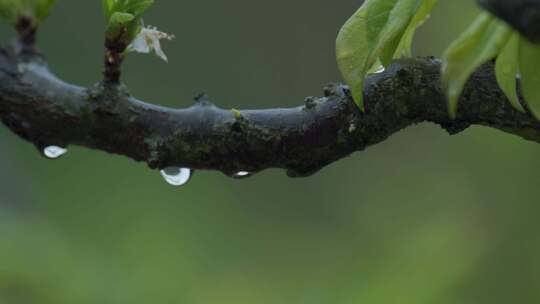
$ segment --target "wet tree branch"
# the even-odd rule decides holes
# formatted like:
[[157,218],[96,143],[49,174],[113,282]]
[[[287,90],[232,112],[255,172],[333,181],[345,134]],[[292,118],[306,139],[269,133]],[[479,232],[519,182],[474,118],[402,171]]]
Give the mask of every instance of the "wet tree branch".
[[445,97],[440,87],[440,63],[437,59],[423,58],[396,61],[385,72],[368,77],[365,90],[367,111],[363,114],[355,106],[346,87],[338,84],[326,86],[323,97],[308,97],[302,106],[294,108],[233,111],[216,107],[204,96],[200,96],[191,108],[175,109],[158,106],[135,99],[120,86],[98,86],[88,89],[65,83],[54,76],[40,56],[27,54],[19,55],[5,49],[0,54],[0,119],[14,132],[35,145],[41,151],[48,145],[78,145],[122,155],[147,163],[152,168],[179,166],[197,169],[219,170],[230,176],[239,171],[257,172],[269,168],[285,168],[289,176],[307,176],[335,161],[380,142],[407,126],[426,121],[438,124],[454,135],[472,125],[480,125],[495,128],[540,143],[540,123],[528,114],[521,113],[513,109],[497,86],[491,64],[484,66],[476,72],[465,89],[457,119],[451,122],[448,117]]
[[[79,87],[60,80],[50,71],[45,61],[35,50],[35,28],[32,22],[21,21],[17,26],[19,38],[13,47],[0,49],[0,119],[12,131],[33,144],[42,152],[46,146],[60,146],[77,145],[122,155],[147,163],[151,168],[160,169],[172,166],[221,171],[231,177],[241,170],[253,173],[269,168],[284,168],[289,176],[298,177],[311,175],[330,163],[383,141],[403,128],[422,122],[431,122],[439,125],[451,134],[456,134],[473,125],[490,127],[540,143],[540,123],[529,113],[522,113],[512,108],[496,82],[492,63],[484,65],[472,76],[463,93],[456,121],[449,119],[445,96],[440,83],[440,61],[432,58],[420,58],[395,61],[386,71],[368,77],[365,86],[365,98],[366,112],[360,112],[354,103],[346,86],[338,84],[326,86],[323,97],[308,97],[300,107],[290,108],[233,111],[216,107],[205,95],[198,96],[192,107],[181,109],[162,107],[133,98],[119,82],[121,57],[109,56],[117,49],[108,42],[104,81],[92,88]],[[506,7],[519,15],[520,7],[535,7],[539,0],[479,0],[482,4],[503,17]],[[526,33],[530,26],[533,40],[540,32],[535,26],[536,17],[527,18],[522,25]]]

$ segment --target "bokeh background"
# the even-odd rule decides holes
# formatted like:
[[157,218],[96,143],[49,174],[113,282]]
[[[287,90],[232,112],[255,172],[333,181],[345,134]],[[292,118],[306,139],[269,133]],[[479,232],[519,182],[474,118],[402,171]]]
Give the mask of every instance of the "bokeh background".
[[[462,303],[540,303],[540,200],[540,145],[490,129],[474,127],[453,138],[434,125],[425,124],[405,130],[385,142],[329,166],[310,179],[290,179],[280,170],[270,170],[246,180],[232,180],[216,172],[198,172],[187,186],[175,188],[165,183],[159,173],[129,159],[73,146],[67,155],[56,162],[44,159],[33,147],[0,126],[0,304],[168,303],[197,304],[217,303],[248,304]],[[305,96],[322,94],[324,84],[340,80],[334,57],[334,42],[338,29],[360,4],[359,0],[227,0],[159,0],[144,21],[176,35],[177,39],[163,46],[171,59],[168,65],[154,56],[130,55],[125,65],[125,82],[136,97],[169,106],[188,107],[194,95],[204,90],[222,107],[255,108],[299,105]],[[91,85],[100,79],[104,22],[98,0],[60,0],[41,31],[39,44],[54,70],[63,78],[80,85]],[[417,55],[440,55],[449,42],[468,25],[478,11],[471,0],[441,0],[430,22],[419,31],[415,46]],[[8,42],[13,33],[4,22],[0,32],[2,40]]]

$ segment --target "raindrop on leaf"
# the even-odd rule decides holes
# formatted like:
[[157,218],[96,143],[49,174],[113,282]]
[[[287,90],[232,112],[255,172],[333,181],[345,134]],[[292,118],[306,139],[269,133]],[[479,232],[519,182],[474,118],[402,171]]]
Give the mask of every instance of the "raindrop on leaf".
[[186,184],[190,179],[192,174],[192,170],[188,168],[172,167],[168,167],[160,171],[161,174],[167,183],[173,186],[181,186]]

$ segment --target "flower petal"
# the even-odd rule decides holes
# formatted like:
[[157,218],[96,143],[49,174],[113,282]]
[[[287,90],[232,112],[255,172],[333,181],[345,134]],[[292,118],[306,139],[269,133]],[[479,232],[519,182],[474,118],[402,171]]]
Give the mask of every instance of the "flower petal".
[[157,56],[164,60],[166,62],[168,62],[168,58],[167,57],[163,51],[161,47],[159,39],[158,40],[157,38],[153,40],[153,47],[155,52]]
[[132,41],[130,49],[131,49],[136,52],[141,53],[148,53],[151,51],[151,47],[150,46],[147,42],[145,38],[144,34],[140,34]]

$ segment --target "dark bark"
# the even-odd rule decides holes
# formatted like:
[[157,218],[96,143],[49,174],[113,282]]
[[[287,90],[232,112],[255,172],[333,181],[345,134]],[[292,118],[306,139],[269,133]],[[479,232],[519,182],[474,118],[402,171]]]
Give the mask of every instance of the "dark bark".
[[396,61],[385,72],[368,77],[365,91],[366,113],[360,112],[352,100],[346,86],[338,84],[329,85],[324,91],[324,97],[308,97],[303,105],[295,108],[233,111],[219,108],[212,104],[205,95],[199,96],[192,108],[174,109],[154,105],[137,100],[129,95],[123,87],[99,85],[89,89],[68,84],[56,78],[48,69],[45,62],[39,56],[17,55],[4,50],[0,55],[0,118],[11,130],[32,143],[41,151],[48,145],[66,146],[78,145],[122,155],[147,163],[152,168],[179,166],[197,169],[219,170],[230,176],[239,171],[257,172],[269,168],[285,168],[289,176],[307,176],[335,161],[380,142],[407,126],[426,121],[438,124],[454,135],[473,124],[496,128],[540,143],[540,123],[530,115],[518,112],[512,108],[496,84],[492,64],[485,65],[475,73],[465,89],[456,121],[448,119],[446,99],[440,85],[440,61],[430,58],[422,58]]
[[534,42],[540,42],[540,0],[476,0],[481,6],[500,18],[504,20],[530,40]]
[[[116,86],[120,85],[121,81],[121,68],[124,58],[124,53],[127,47],[126,43],[125,43],[122,35],[116,39],[106,38],[105,45],[105,52],[104,65],[105,69],[103,74],[104,76],[104,83],[109,86]],[[125,34],[126,32],[125,27],[122,33]]]
[[18,40],[15,44],[18,50],[17,51],[21,53],[28,53],[30,54],[38,52],[35,47],[36,39],[37,26],[35,21],[31,18],[22,16],[19,20],[15,26],[18,36]]
[[[335,161],[385,140],[394,133],[408,126],[423,122],[434,122],[454,135],[473,125],[491,127],[540,143],[540,123],[528,113],[522,113],[513,109],[496,83],[492,63],[484,65],[472,76],[463,93],[456,120],[449,120],[445,95],[440,83],[440,62],[432,58],[421,58],[395,61],[384,73],[368,76],[365,86],[365,98],[366,112],[361,112],[354,103],[346,86],[334,83],[324,88],[324,97],[307,97],[302,106],[293,108],[237,111],[217,108],[205,95],[199,96],[192,108],[174,109],[154,105],[133,98],[120,83],[120,68],[125,45],[117,45],[110,41],[106,43],[105,77],[104,82],[92,88],[83,88],[61,81],[50,72],[45,61],[34,51],[36,25],[23,18],[17,25],[19,39],[14,48],[0,50],[0,119],[15,133],[32,143],[42,152],[45,147],[52,145],[59,146],[78,145],[127,156],[137,161],[145,161],[151,168],[158,169],[174,166],[221,171],[230,176],[240,171],[255,173],[268,168],[285,168],[289,176],[308,176]],[[486,8],[507,21],[533,41],[540,41],[539,0],[477,0]]]

